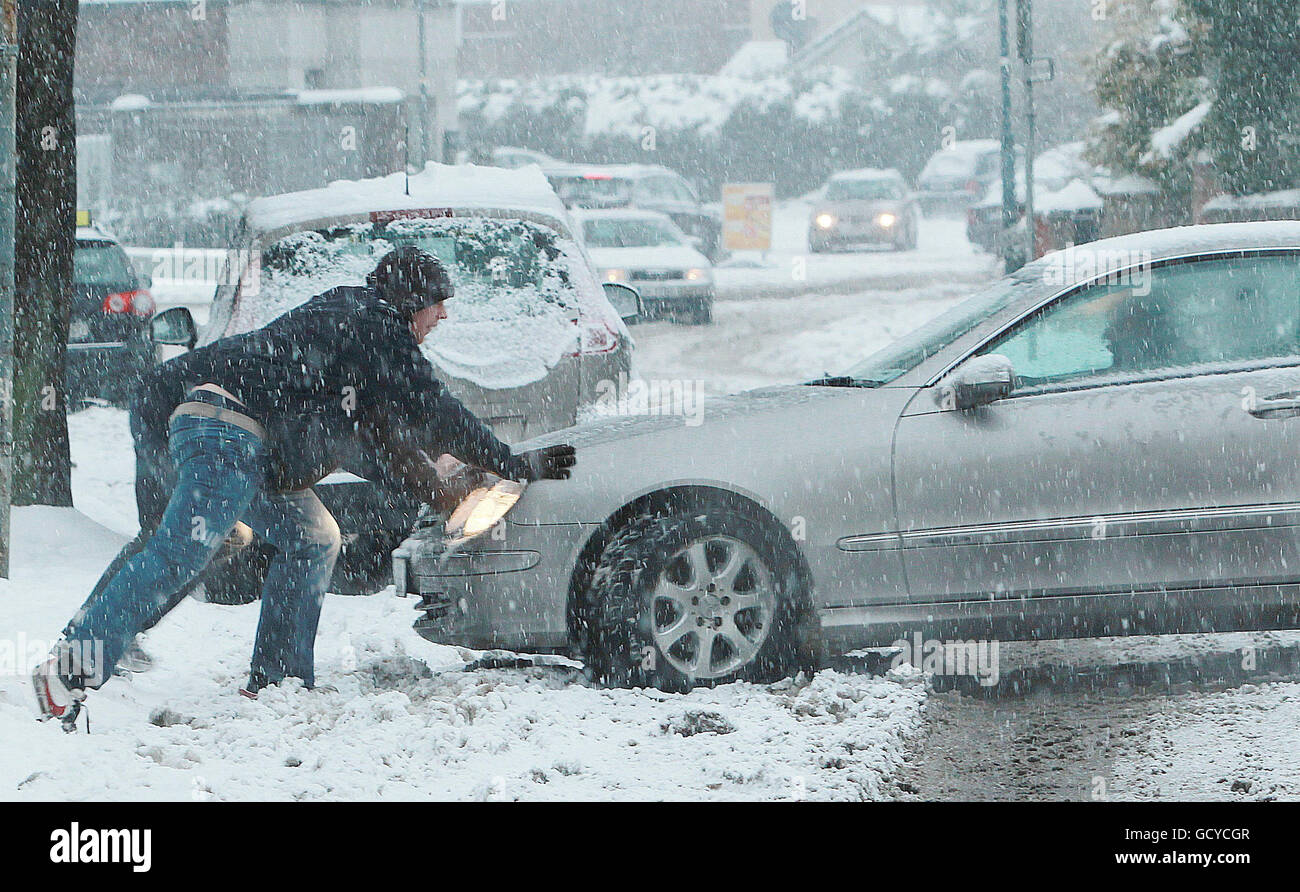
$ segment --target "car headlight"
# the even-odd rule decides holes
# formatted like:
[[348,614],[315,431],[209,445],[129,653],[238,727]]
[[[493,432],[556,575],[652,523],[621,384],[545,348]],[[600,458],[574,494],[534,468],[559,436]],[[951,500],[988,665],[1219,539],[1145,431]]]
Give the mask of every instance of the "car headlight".
[[509,512],[522,496],[525,486],[517,481],[501,479],[496,481],[492,486],[475,489],[458,504],[446,521],[445,534],[447,538],[472,539],[489,530]]
[[698,268],[693,268],[686,271],[685,276],[686,280],[697,282],[706,282],[711,280],[711,274],[708,269]]
[[885,228],[891,228],[896,222],[896,216],[891,213],[882,213],[876,218],[879,225]]
[[837,221],[834,215],[827,213],[823,213],[815,216],[815,222],[818,227],[822,229],[828,229],[833,227]]
[[604,270],[604,282],[621,283],[628,281],[628,275],[627,270],[614,268]]

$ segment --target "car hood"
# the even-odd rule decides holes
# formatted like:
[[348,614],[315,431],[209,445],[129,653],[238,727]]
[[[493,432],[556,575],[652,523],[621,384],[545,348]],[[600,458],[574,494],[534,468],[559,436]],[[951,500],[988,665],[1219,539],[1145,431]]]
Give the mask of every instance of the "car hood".
[[[671,485],[703,485],[748,495],[775,510],[785,501],[808,503],[828,479],[887,479],[893,423],[916,389],[889,387],[871,389],[796,385],[765,388],[725,397],[705,397],[692,414],[619,416],[594,421],[528,441],[519,449],[569,442],[577,448],[577,462],[570,481],[543,481],[530,487],[507,519],[517,524],[599,523],[637,496]],[[867,486],[874,493],[881,486]]]
[[617,268],[669,268],[673,269],[710,268],[711,264],[702,254],[690,246],[682,245],[665,246],[625,248],[593,248],[588,245],[588,250],[595,264],[602,269]]

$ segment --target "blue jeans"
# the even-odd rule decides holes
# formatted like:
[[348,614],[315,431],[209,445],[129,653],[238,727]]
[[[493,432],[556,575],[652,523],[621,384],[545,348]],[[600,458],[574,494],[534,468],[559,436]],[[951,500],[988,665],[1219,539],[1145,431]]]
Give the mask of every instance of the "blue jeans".
[[340,532],[335,520],[311,489],[287,493],[265,491],[265,450],[261,439],[237,426],[209,418],[181,416],[171,423],[169,448],[178,478],[158,528],[109,581],[90,596],[63,633],[78,654],[96,653],[95,642],[102,642],[102,666],[86,667],[84,686],[97,688],[106,680],[137,633],[178,602],[175,596],[199,577],[239,519],[278,550],[265,581],[249,681],[251,691],[295,676],[309,686],[314,685],[314,644],[322,603],[340,548]]

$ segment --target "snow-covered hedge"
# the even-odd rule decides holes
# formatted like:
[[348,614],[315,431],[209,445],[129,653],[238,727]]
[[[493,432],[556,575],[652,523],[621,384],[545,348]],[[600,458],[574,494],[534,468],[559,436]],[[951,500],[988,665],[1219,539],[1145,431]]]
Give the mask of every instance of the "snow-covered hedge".
[[829,68],[815,73],[750,79],[717,75],[660,75],[641,77],[562,76],[536,81],[462,81],[457,104],[462,130],[472,154],[500,145],[526,146],[571,161],[660,163],[697,179],[714,198],[722,182],[774,181],[781,195],[799,194],[816,187],[835,170],[866,166],[894,166],[913,178],[940,143],[945,125],[958,127],[963,138],[991,135],[963,126],[971,103],[967,96],[940,80],[906,76],[864,87],[840,69]]

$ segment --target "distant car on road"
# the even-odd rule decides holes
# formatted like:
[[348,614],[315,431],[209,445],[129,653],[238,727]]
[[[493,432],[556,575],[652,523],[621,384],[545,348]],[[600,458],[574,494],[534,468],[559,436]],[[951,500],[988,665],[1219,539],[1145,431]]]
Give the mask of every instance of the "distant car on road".
[[66,391],[69,401],[90,397],[119,401],[125,398],[144,372],[158,360],[157,348],[150,338],[150,320],[154,315],[155,303],[150,291],[151,282],[136,271],[122,247],[110,234],[90,225],[77,227],[73,263],[73,292],[65,365]]
[[551,166],[561,163],[552,157],[540,152],[520,147],[499,147],[492,150],[491,156],[492,166],[508,169],[515,169],[534,164],[543,167]]
[[562,164],[544,168],[544,172],[562,201],[570,208],[597,209],[629,208],[657,211],[668,215],[695,243],[701,252],[714,263],[722,257],[722,223],[717,214],[704,206],[694,188],[686,179],[666,167],[640,164],[606,165],[581,165]]
[[[201,344],[261,327],[289,309],[334,286],[361,284],[383,254],[400,245],[417,245],[443,260],[457,289],[446,319],[422,347],[446,387],[508,443],[575,424],[581,406],[597,401],[601,387],[629,373],[632,341],[611,299],[633,298],[621,315],[636,314],[636,294],[626,286],[600,283],[563,206],[538,170],[432,165],[408,179],[402,174],[257,199],[248,206],[232,256],[238,266],[219,285]],[[314,487],[343,529],[344,547],[335,575],[334,591],[368,591],[383,586],[391,565],[388,553],[409,533],[421,504],[360,448],[338,472]],[[223,601],[255,598],[269,551],[263,548],[249,572],[249,561],[235,562],[226,580],[208,578],[207,589]]]
[[[939,150],[932,155],[917,179],[918,196],[922,209],[928,213],[938,211],[961,211],[984,196],[991,185],[1000,180],[1000,141],[991,139],[976,139],[956,142],[950,147]],[[1023,159],[1023,150],[1017,147],[1016,154],[1018,159]]]
[[432,641],[478,648],[572,652],[609,683],[676,689],[740,678],[770,678],[841,652],[900,639],[975,641],[1298,628],[1300,610],[1300,222],[1271,222],[1182,228],[1109,239],[1038,259],[837,376],[714,399],[698,426],[667,415],[602,420],[533,441],[575,443],[578,459],[571,481],[537,483],[474,518],[476,530],[500,529],[445,553],[441,543],[402,549],[404,591],[421,595],[427,614],[417,627]]
[[828,180],[821,197],[814,205],[809,222],[808,245],[810,251],[816,253],[844,247],[878,244],[890,245],[896,250],[911,250],[916,248],[920,214],[919,205],[904,178],[898,171],[867,168],[836,173]]
[[630,284],[640,293],[648,318],[667,317],[702,324],[711,322],[715,293],[712,264],[666,214],[642,210],[605,210],[601,211],[574,211],[574,218],[602,281]]

